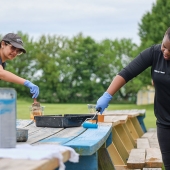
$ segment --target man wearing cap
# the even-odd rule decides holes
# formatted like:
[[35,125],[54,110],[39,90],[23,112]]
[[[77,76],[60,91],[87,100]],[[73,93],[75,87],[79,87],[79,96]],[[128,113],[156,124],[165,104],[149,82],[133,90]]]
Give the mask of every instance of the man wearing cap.
[[6,60],[11,60],[15,58],[17,56],[23,54],[21,53],[26,53],[26,51],[23,46],[23,42],[21,38],[16,34],[12,33],[8,33],[8,34],[4,36],[0,42],[0,79],[5,81],[14,83],[24,85],[30,89],[30,93],[34,94],[33,95],[32,98],[37,98],[39,94],[39,87],[28,80],[22,78],[10,72],[5,70]]

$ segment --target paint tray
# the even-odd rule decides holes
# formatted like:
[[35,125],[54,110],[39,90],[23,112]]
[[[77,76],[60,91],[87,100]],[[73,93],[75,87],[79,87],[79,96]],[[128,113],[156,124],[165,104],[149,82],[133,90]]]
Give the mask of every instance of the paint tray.
[[93,118],[94,116],[94,114],[65,114],[64,116],[60,115],[48,115],[36,116],[34,117],[35,121],[37,127],[44,127],[61,128],[73,127],[77,127],[81,126],[82,123],[88,118]]

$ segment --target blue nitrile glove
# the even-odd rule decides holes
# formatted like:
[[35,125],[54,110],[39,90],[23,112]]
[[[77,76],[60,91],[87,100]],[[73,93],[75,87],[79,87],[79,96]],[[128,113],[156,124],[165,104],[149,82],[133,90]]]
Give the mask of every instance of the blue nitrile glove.
[[107,108],[109,103],[112,98],[112,96],[107,92],[106,92],[97,100],[96,109],[96,110],[100,109],[100,113],[102,114],[105,108]]
[[31,82],[27,80],[24,82],[24,84],[25,86],[29,88],[30,88],[30,93],[34,94],[33,95],[32,98],[37,98],[39,94],[39,87]]

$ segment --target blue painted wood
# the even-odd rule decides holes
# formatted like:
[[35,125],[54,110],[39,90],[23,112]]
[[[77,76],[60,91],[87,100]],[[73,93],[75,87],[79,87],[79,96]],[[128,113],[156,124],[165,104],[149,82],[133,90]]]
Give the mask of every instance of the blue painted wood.
[[111,143],[112,145],[112,134],[111,132],[107,140],[106,141],[106,148],[110,146]]
[[148,132],[147,131],[147,130],[144,123],[145,114],[137,116],[137,118],[139,122],[139,123],[141,126],[144,133]]
[[[88,156],[81,156],[79,157],[79,161],[78,163],[74,163],[70,162],[69,161],[65,163],[66,167],[66,170],[98,170],[98,156],[97,152],[92,155]],[[58,169],[59,168],[55,169],[58,170]]]
[[68,128],[64,129],[61,131],[49,137],[38,142],[37,144],[62,144],[62,145],[68,142],[78,136],[85,131],[87,130],[82,127],[74,127],[72,128]]
[[[79,162],[77,163],[73,163],[68,161],[66,164],[66,170],[73,170],[77,169],[82,170],[97,170],[99,169],[99,165],[98,160],[99,160],[99,156],[98,152],[102,145],[106,142],[106,145],[109,146],[112,142],[112,123],[98,123],[98,127],[97,129],[91,128],[87,129],[82,127],[69,128],[63,129],[59,128],[48,128],[49,132],[43,130],[46,128],[43,128],[33,133],[29,134],[30,140],[31,138],[35,139],[32,137],[38,138],[39,141],[36,142],[32,145],[45,144],[61,144],[67,146],[69,146],[76,150],[80,155]],[[33,127],[33,123],[26,128]],[[53,131],[59,131],[54,134],[53,133],[52,135]],[[47,136],[43,140],[43,135]],[[45,133],[40,133],[40,132],[44,132]],[[56,130],[60,129],[60,131]],[[99,154],[102,155],[104,154]]]
[[81,155],[91,155],[93,154],[105,143],[109,136],[112,130],[112,123],[99,123],[98,127],[97,129],[91,128],[88,129],[83,133],[74,139],[70,141],[63,145],[68,146],[74,148],[76,152],[80,154]]

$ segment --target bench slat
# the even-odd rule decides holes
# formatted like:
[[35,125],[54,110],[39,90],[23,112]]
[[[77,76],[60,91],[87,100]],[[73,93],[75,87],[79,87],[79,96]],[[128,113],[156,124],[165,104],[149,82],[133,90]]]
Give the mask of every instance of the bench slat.
[[161,154],[160,149],[156,148],[149,148],[147,149],[146,150],[146,154],[145,167],[152,168],[161,168],[163,165],[162,158]]
[[143,168],[143,170],[162,170],[162,168]]
[[[62,130],[64,128],[43,128],[37,131],[34,131],[36,132],[30,134],[26,143],[31,144],[32,144],[39,141],[52,135]],[[21,145],[23,142],[20,142]]]
[[129,155],[129,157],[127,163],[127,167],[130,169],[140,169],[138,168],[142,169],[145,165],[145,149],[132,149]]
[[28,133],[30,136],[30,134],[42,129],[44,128],[42,127],[37,127],[35,124],[35,123],[31,124],[30,125],[23,128],[24,129],[28,129]]
[[152,136],[153,136],[155,132],[147,132],[143,134],[142,137],[143,138],[152,138]]
[[33,123],[35,121],[28,119],[24,119],[26,120],[21,119],[17,119],[16,122],[17,129],[18,128],[23,128]]
[[149,140],[146,138],[138,138],[137,141],[137,148],[139,149],[143,149],[150,148]]
[[68,142],[73,139],[77,136],[84,132],[85,130],[86,132],[86,129],[82,127],[71,127],[73,128],[68,128],[64,129],[56,134],[55,134],[51,136],[36,143],[37,144],[62,144],[62,145]]
[[88,128],[84,133],[80,135],[76,138],[70,141],[63,145],[68,146],[74,148],[76,152],[77,152],[81,155],[91,155],[97,151],[105,142],[108,138],[111,133],[112,129],[112,123],[98,123],[98,128],[96,129],[92,128]]

